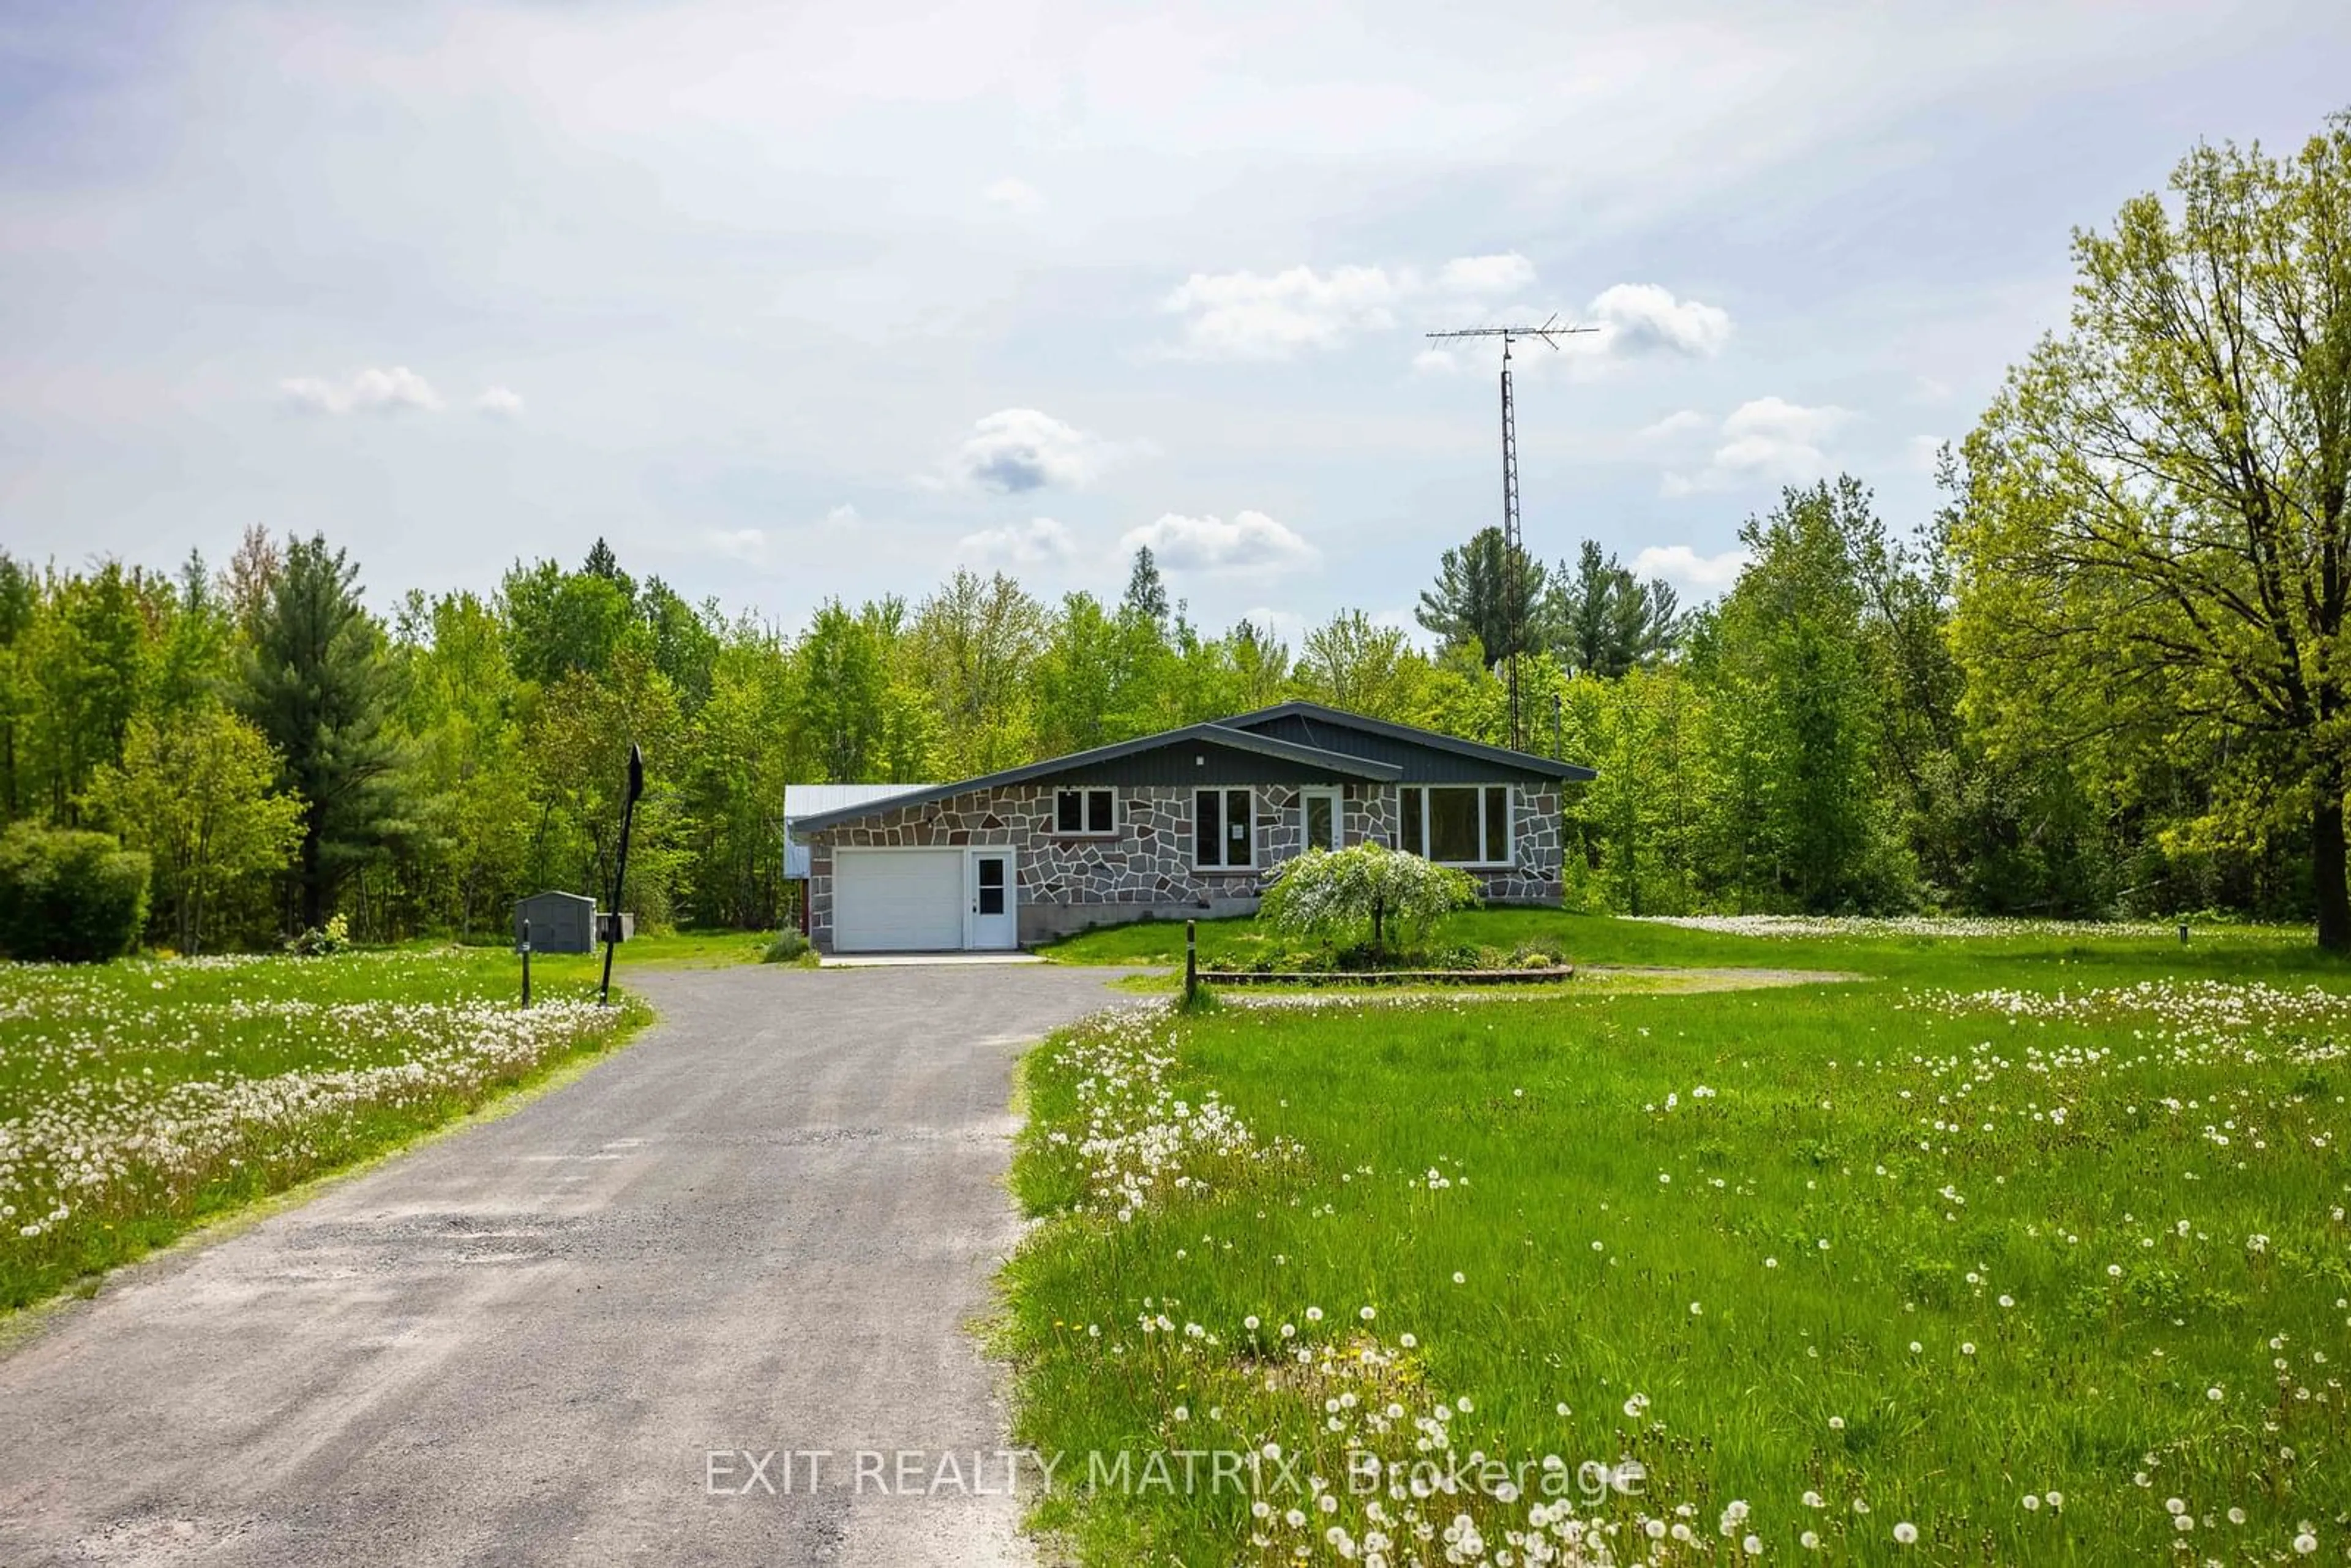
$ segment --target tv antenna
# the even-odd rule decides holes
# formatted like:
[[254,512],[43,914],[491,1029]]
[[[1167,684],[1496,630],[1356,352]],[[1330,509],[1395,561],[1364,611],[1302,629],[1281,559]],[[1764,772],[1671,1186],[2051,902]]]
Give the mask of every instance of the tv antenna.
[[1522,713],[1520,666],[1520,647],[1525,639],[1524,554],[1520,520],[1510,350],[1514,340],[1539,340],[1556,351],[1556,336],[1596,331],[1593,326],[1561,325],[1556,311],[1541,326],[1490,326],[1426,333],[1430,340],[1501,339],[1500,388],[1505,574],[1503,605],[1508,648],[1506,660],[1509,718],[1509,747],[1514,750],[1526,750]]

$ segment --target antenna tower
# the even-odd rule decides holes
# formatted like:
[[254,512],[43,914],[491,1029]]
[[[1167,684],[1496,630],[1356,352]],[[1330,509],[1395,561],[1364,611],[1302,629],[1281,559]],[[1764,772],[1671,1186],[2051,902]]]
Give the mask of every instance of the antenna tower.
[[1511,374],[1511,343],[1520,339],[1539,340],[1556,351],[1556,336],[1595,331],[1590,326],[1561,326],[1556,312],[1541,326],[1489,326],[1424,334],[1430,340],[1495,338],[1501,339],[1500,398],[1502,455],[1504,565],[1503,608],[1509,646],[1505,661],[1509,709],[1509,747],[1514,750],[1526,750],[1520,666],[1520,648],[1525,639],[1524,550],[1520,514],[1518,462]]

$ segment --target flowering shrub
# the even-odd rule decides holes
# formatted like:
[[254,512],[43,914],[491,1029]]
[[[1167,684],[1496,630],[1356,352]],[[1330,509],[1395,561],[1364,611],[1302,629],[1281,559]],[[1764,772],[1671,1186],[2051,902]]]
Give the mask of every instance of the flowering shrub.
[[1368,936],[1375,956],[1384,957],[1390,939],[1407,952],[1444,915],[1478,904],[1477,882],[1466,873],[1370,841],[1337,851],[1310,850],[1289,862],[1279,873],[1261,903],[1260,920],[1274,931],[1317,939],[1334,948]]
[[348,917],[339,913],[329,918],[323,928],[308,928],[285,942],[285,949],[288,954],[298,956],[324,956],[346,952],[350,947]]

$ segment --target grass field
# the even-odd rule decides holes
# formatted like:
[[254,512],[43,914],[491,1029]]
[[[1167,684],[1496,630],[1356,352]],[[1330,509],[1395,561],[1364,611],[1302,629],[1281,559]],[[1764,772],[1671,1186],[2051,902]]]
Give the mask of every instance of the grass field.
[[[604,1009],[593,1002],[597,958],[539,957],[531,1010],[517,1007],[517,960],[500,949],[417,948],[314,958],[232,957],[70,967],[0,964],[0,1311],[27,1305],[172,1240],[193,1225],[400,1144],[572,1061],[606,1050],[648,1016],[639,1003]],[[622,947],[617,981],[650,964],[737,962],[757,956],[758,937],[652,936]]]
[[[1196,1484],[1059,1486],[1040,1515],[1092,1563],[1699,1561],[2060,1563],[2345,1561],[2351,1541],[2351,1448],[2342,1366],[2351,1354],[2349,970],[2275,929],[2103,933],[2046,928],[1814,928],[1770,936],[1502,911],[1468,919],[1475,941],[1552,936],[1581,964],[1820,967],[1872,977],[1793,990],[1490,999],[1349,998],[1184,1015],[1155,1002],[1068,1034],[1030,1055],[1017,1191],[1041,1223],[1007,1272],[1019,1439],[1047,1453],[1253,1452],[1256,1486]],[[1181,925],[1097,931],[1056,949],[1064,960],[1166,962]],[[1245,923],[1203,925],[1204,950],[1250,942]]]

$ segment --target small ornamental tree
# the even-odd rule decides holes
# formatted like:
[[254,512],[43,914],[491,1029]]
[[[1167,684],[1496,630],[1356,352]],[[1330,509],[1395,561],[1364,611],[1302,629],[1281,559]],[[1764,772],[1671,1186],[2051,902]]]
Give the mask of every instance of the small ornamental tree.
[[1466,873],[1375,843],[1366,842],[1338,851],[1310,850],[1292,860],[1275,878],[1263,901],[1259,917],[1273,930],[1316,938],[1334,946],[1369,936],[1375,956],[1384,958],[1391,936],[1405,949],[1419,941],[1439,917],[1478,904],[1477,882]]

